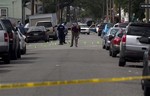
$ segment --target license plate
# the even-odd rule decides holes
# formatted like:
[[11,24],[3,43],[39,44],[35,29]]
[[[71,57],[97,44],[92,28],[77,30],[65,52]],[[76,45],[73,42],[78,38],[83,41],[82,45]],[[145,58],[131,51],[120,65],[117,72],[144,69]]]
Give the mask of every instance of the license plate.
[[37,34],[39,33],[34,33],[35,36],[39,35]]

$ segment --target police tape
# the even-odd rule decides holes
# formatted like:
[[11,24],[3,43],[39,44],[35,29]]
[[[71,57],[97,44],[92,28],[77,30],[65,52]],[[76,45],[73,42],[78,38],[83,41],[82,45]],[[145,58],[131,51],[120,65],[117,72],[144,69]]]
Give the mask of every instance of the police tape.
[[120,82],[134,80],[149,79],[150,81],[150,76],[135,76],[131,77],[127,77],[113,78],[102,78],[88,79],[72,80],[56,81],[52,81],[38,82],[34,82],[20,83],[0,84],[0,90],[5,89],[9,89],[24,88],[30,88],[39,87],[54,86],[66,85],[81,84],[101,83],[105,83]]

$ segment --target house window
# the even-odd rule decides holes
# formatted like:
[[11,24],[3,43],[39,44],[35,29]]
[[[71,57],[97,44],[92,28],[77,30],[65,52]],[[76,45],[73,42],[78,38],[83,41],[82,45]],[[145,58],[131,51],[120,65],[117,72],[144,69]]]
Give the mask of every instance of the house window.
[[0,8],[0,16],[3,17],[7,17],[7,8]]

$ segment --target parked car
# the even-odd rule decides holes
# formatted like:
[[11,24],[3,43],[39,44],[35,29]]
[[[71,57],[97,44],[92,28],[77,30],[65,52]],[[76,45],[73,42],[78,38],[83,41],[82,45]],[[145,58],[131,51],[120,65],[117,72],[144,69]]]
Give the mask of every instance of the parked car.
[[80,29],[80,33],[85,33],[89,35],[90,33],[89,28],[90,27],[86,25],[88,24],[81,24],[79,25],[81,30]]
[[6,28],[6,27],[0,19],[0,50],[1,48],[0,53],[0,57],[2,57],[2,59],[6,65],[7,64],[10,63],[10,53],[9,49],[10,51],[9,46],[9,34]]
[[57,34],[57,30],[55,30],[54,26],[56,26],[51,23],[53,22],[47,21],[38,21],[35,26],[43,26],[48,30],[49,34],[49,38],[53,38],[53,40],[57,40],[58,38]]
[[110,35],[112,36],[109,36],[109,40],[112,42],[110,42],[109,55],[113,57],[116,57],[117,55],[120,51],[120,44],[122,36],[125,34],[125,29],[121,29],[120,27],[120,29],[114,36]]
[[132,61],[130,60],[138,61],[143,60],[144,51],[149,47],[149,44],[144,44],[139,42],[139,38],[140,40],[141,36],[145,36],[150,37],[150,24],[146,23],[130,23],[127,28],[126,30],[126,34],[124,35],[123,35],[120,45],[120,53],[119,62],[119,66],[125,66],[127,61]]
[[8,33],[9,37],[9,47],[10,55],[11,59],[16,60],[19,58],[21,58],[21,53],[19,41],[20,41],[19,38],[18,33],[17,35],[17,30],[14,25],[15,25],[15,23],[11,23],[11,21],[7,19],[2,19],[1,21],[4,25]]
[[101,23],[98,27],[98,36],[101,36],[102,30],[106,27],[104,26],[108,23]]
[[108,33],[109,29],[113,27],[113,24],[111,23],[106,23],[103,30],[102,29],[101,37],[102,39],[104,35]]
[[110,36],[114,36],[117,32],[121,30],[120,28],[110,28],[108,32],[106,32],[108,33],[104,35],[102,41],[102,45],[103,49],[109,50],[110,44],[109,36],[110,38]]
[[94,33],[92,32],[97,33],[96,29],[96,25],[94,24],[90,26],[89,29],[90,34],[91,32]]
[[112,27],[115,27],[126,28],[129,23],[117,23]]
[[[143,67],[142,76],[150,76],[150,47],[144,52],[143,61]],[[144,96],[150,96],[150,79],[142,79],[141,82],[142,88],[144,91]],[[139,40],[140,43],[145,44],[150,44],[150,38],[146,36],[142,36]]]
[[49,33],[44,26],[34,26],[30,27],[26,34],[26,42],[30,42],[35,41],[44,40],[46,42],[50,41],[49,40]]
[[20,40],[20,46],[21,54],[26,54],[26,36],[22,34],[22,33],[20,29],[19,27],[17,32]]

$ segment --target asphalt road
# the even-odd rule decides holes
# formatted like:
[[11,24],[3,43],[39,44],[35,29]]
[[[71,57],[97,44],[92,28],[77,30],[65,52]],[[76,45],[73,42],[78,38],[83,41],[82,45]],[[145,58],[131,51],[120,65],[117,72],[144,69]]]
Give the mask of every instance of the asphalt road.
[[[118,57],[114,58],[110,57],[107,50],[102,49],[101,42],[101,38],[96,35],[98,34],[85,35],[87,34],[81,34],[79,40],[79,47],[70,47],[70,34],[66,38],[67,44],[63,45],[58,45],[58,41],[52,41],[48,43],[43,42],[35,43],[29,43],[27,46],[27,54],[22,56],[22,59],[14,61],[7,65],[0,62],[0,83],[12,83],[45,81],[51,81],[68,80],[81,79],[104,78],[120,77],[135,76],[140,76],[142,71],[142,63],[127,63],[127,66],[123,67],[118,67]],[[44,87],[28,88],[18,89],[0,90],[0,96],[143,96],[143,92],[140,84],[140,80],[136,80],[132,81],[129,81],[113,83],[104,83],[88,84],[68,85],[62,86]]]

